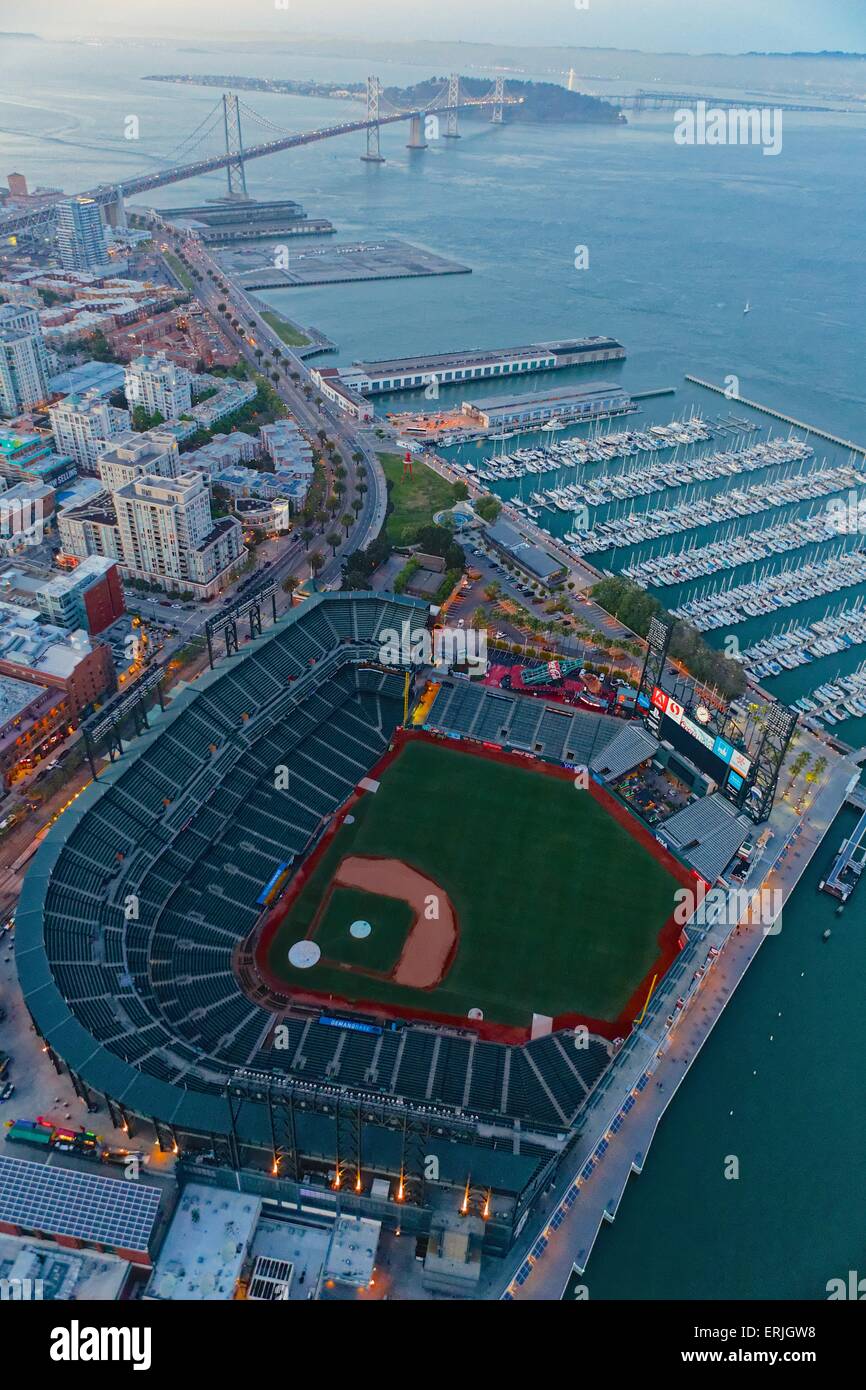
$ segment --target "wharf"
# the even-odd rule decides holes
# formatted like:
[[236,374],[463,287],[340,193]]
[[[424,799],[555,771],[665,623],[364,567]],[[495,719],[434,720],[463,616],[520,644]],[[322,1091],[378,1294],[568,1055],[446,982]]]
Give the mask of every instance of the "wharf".
[[843,842],[829,874],[826,880],[821,881],[819,888],[845,903],[857,885],[866,860],[866,800],[863,796],[863,788],[857,788],[848,793],[848,802],[863,808],[863,812],[851,836]]
[[848,449],[866,456],[866,447],[836,435],[765,405],[749,400],[742,396],[730,397],[727,389],[706,381],[696,376],[686,374],[685,379],[691,383],[724,396],[728,399],[772,417],[843,448]]

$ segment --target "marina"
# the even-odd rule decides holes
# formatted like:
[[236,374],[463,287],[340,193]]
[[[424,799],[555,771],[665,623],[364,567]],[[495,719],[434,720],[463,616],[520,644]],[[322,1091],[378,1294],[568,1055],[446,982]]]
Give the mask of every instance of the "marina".
[[578,555],[592,554],[615,548],[639,544],[665,536],[758,514],[789,504],[827,496],[845,489],[866,484],[866,474],[844,465],[800,475],[772,485],[761,483],[746,489],[734,488],[710,498],[688,496],[674,507],[617,516],[587,531],[576,529],[565,536]]
[[[780,411],[737,395],[734,399],[740,404],[774,418],[845,449],[851,450],[860,454],[866,456],[866,447],[795,418]],[[731,399],[727,388],[716,385],[691,374],[686,374],[685,379],[690,383],[724,396]]]
[[866,582],[866,554],[861,550],[852,550],[810,562],[804,566],[786,566],[780,571],[746,583],[718,590],[709,595],[690,600],[673,610],[674,615],[692,624],[703,632],[725,627],[734,628],[748,617],[761,617],[802,602]]

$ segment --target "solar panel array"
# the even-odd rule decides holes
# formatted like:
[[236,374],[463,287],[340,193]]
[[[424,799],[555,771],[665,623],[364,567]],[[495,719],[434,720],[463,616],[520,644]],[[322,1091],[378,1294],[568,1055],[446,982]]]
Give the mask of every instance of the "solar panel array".
[[160,1204],[161,1189],[143,1182],[105,1177],[18,1159],[0,1157],[0,1221],[52,1235],[69,1236],[115,1248],[146,1252]]

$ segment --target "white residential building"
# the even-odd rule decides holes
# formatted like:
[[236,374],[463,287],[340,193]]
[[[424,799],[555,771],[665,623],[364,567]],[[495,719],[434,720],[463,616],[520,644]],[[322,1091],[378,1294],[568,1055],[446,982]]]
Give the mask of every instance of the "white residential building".
[[145,476],[118,489],[113,495],[125,574],[132,578],[161,583],[164,587],[181,591],[189,588],[199,597],[210,597],[217,593],[226,579],[235,573],[245,555],[242,528],[235,518],[212,519],[208,486],[200,472],[169,479]]
[[136,474],[111,492],[106,490],[78,506],[64,508],[57,518],[63,552],[81,559],[94,555],[117,560],[124,578],[156,584],[170,592],[192,591],[197,598],[206,599],[217,595],[246,558],[241,524],[233,517],[212,518],[207,480],[199,472],[164,477],[154,474]]
[[180,472],[178,444],[172,435],[164,433],[157,428],[143,433],[127,430],[119,434],[98,453],[97,471],[106,490],[111,493],[145,475],[175,478]]
[[131,409],[140,406],[149,414],[159,413],[165,420],[174,420],[182,414],[190,412],[192,404],[192,377],[188,371],[166,358],[164,352],[153,355],[144,354],[132,360],[126,368],[125,377],[125,392],[127,401]]
[[129,430],[130,416],[127,410],[110,406],[97,390],[82,394],[70,395],[52,407],[49,414],[57,451],[72,456],[81,473],[96,474],[98,455],[121,433]]
[[58,204],[56,214],[56,241],[61,263],[65,269],[83,271],[104,265],[109,261],[101,208],[93,199],[82,196]]
[[49,368],[47,351],[37,311],[28,305],[0,305],[0,414],[12,416],[45,400],[49,394],[48,376]]

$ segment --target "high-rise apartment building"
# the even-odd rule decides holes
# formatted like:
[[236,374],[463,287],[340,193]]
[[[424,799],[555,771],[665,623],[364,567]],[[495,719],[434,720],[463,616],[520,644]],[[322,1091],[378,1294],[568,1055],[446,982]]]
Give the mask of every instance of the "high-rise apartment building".
[[66,397],[51,408],[49,414],[57,451],[73,457],[81,473],[96,474],[99,455],[117,437],[129,430],[130,416],[127,410],[110,406],[97,390],[81,394],[74,394]]
[[190,411],[192,403],[192,375],[184,368],[167,359],[163,352],[152,355],[144,354],[132,360],[126,368],[125,379],[126,398],[130,408],[141,407],[150,415],[159,413],[164,420],[176,419],[182,414]]
[[56,242],[62,265],[65,269],[86,271],[107,264],[108,258],[104,226],[100,205],[93,200],[82,196],[58,203],[56,217]]

